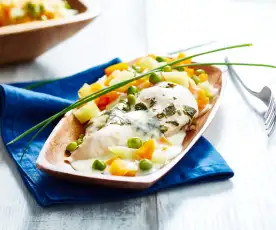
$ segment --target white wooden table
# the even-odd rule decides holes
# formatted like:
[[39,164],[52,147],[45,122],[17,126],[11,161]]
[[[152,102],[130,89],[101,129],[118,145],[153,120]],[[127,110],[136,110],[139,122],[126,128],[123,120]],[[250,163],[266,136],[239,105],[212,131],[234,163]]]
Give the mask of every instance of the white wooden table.
[[[0,158],[0,229],[14,230],[19,229],[33,230],[108,229],[151,229],[224,230],[276,230],[276,134],[269,140],[266,135],[261,114],[263,108],[255,99],[242,97],[230,78],[222,105],[214,121],[204,134],[222,154],[235,172],[235,177],[228,181],[181,187],[149,196],[125,201],[95,205],[66,205],[43,208],[38,205],[23,185],[15,166],[1,143]],[[133,0],[101,1],[102,13],[100,17],[78,34],[42,56],[32,63],[0,68],[0,83],[13,82],[67,76],[118,56],[125,60],[151,52],[163,52],[185,47],[211,40],[219,40],[229,44],[248,42],[254,42],[258,45],[251,52],[245,51],[235,56],[235,60],[251,62],[264,62],[276,65],[275,55],[276,47],[275,42],[276,36],[274,32],[276,25],[275,14],[276,2],[272,0],[228,0],[199,0],[195,1],[183,0]],[[260,89],[263,84],[276,84],[276,70],[243,68],[239,70],[243,77],[253,88]]]

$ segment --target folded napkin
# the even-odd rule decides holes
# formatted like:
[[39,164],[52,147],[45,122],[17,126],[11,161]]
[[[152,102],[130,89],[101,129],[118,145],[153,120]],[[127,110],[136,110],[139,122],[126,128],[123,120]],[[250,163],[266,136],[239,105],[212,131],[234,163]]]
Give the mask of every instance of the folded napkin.
[[193,147],[174,168],[150,188],[143,191],[105,188],[97,185],[88,185],[75,183],[66,181],[47,175],[36,168],[35,162],[44,143],[52,130],[58,121],[48,126],[35,140],[30,146],[21,163],[20,158],[24,147],[30,139],[31,135],[11,145],[6,145],[10,141],[23,132],[48,117],[59,111],[77,99],[77,90],[85,83],[92,83],[102,76],[106,67],[119,62],[119,59],[115,59],[107,63],[97,66],[73,76],[62,79],[36,88],[31,91],[22,88],[32,83],[18,83],[10,85],[1,85],[1,132],[3,141],[9,153],[14,161],[21,176],[28,190],[32,193],[39,204],[43,206],[48,206],[53,204],[62,203],[91,202],[98,203],[141,196],[155,192],[159,190],[192,182],[212,181],[231,178],[234,174],[222,157],[205,138],[201,137]]

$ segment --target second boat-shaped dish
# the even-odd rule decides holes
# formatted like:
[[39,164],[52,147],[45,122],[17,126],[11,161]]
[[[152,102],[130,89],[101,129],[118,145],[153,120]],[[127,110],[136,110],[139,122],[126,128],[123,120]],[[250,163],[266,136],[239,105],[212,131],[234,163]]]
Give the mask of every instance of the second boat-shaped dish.
[[62,118],[47,140],[37,160],[37,167],[49,174],[69,180],[80,182],[95,183],[111,187],[141,189],[148,188],[163,176],[184,156],[200,137],[213,119],[219,107],[226,81],[219,68],[211,66],[204,66],[178,67],[182,64],[192,63],[190,59],[173,66],[166,66],[166,63],[182,57],[184,53],[175,58],[149,56],[137,59],[129,63],[120,63],[110,67],[105,70],[106,75],[91,85],[86,84],[78,91],[80,98],[117,83],[132,78],[137,74],[149,71],[159,66],[164,66],[160,71],[149,75],[108,93],[69,112]]

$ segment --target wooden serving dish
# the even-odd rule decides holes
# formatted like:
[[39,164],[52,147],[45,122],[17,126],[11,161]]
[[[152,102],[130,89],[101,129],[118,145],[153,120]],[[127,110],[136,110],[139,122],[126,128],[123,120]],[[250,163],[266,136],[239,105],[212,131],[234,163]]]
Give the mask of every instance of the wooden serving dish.
[[50,135],[41,151],[36,164],[39,169],[51,175],[73,181],[80,182],[101,184],[101,185],[120,188],[145,189],[152,185],[163,176],[184,156],[200,137],[214,118],[219,107],[222,95],[224,91],[226,80],[222,75],[221,70],[215,67],[209,66],[199,66],[194,69],[200,68],[205,70],[209,75],[209,82],[219,89],[218,97],[216,99],[213,104],[212,109],[197,119],[197,125],[195,130],[188,132],[183,142],[183,151],[162,168],[155,173],[143,176],[131,177],[125,177],[119,176],[86,174],[82,172],[76,171],[68,164],[64,162],[64,155],[67,144],[77,139],[81,133],[84,133],[84,126],[77,121],[72,114],[72,112],[68,112],[59,122]]
[[62,19],[43,21],[38,21],[8,26],[0,27],[0,65],[13,63],[32,60],[76,33],[90,22],[99,14],[99,8],[90,3],[88,4],[89,0],[85,1],[86,0],[68,0],[69,4],[75,9],[78,10],[79,14]]

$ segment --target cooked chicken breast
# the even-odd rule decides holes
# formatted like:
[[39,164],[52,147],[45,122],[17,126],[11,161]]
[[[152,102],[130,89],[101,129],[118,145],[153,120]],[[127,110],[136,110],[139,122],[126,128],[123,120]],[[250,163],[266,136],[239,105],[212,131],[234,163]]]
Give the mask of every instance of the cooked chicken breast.
[[111,109],[106,111],[100,116],[91,120],[90,124],[87,128],[83,143],[79,147],[71,156],[72,161],[77,160],[82,160],[104,155],[108,152],[108,147],[113,146],[127,146],[127,140],[132,137],[139,137],[144,140],[151,138],[158,140],[162,134],[169,137],[177,133],[196,116],[198,110],[196,101],[188,89],[182,86],[167,82],[162,82],[152,87],[148,88],[142,90],[137,97],[136,104],[130,108],[126,101],[121,102]]

